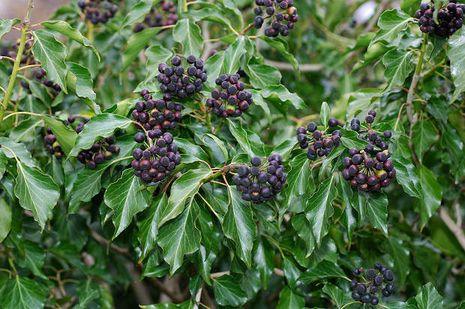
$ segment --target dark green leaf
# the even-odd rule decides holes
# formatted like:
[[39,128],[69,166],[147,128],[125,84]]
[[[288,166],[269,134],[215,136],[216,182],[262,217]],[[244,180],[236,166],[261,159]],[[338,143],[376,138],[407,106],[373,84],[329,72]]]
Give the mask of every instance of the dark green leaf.
[[305,298],[301,296],[296,294],[288,287],[284,287],[281,291],[279,296],[279,300],[278,304],[276,308],[279,309],[289,309],[300,308],[304,308],[305,304]]
[[35,308],[39,309],[44,307],[44,303],[46,300],[47,292],[47,288],[42,284],[26,277],[15,276],[17,277],[7,280],[5,284],[0,291],[0,304],[3,309],[28,309]]
[[219,305],[224,306],[234,306],[236,307],[244,305],[247,301],[247,295],[241,288],[237,283],[234,277],[227,275],[216,278],[213,282],[213,289],[215,298]]

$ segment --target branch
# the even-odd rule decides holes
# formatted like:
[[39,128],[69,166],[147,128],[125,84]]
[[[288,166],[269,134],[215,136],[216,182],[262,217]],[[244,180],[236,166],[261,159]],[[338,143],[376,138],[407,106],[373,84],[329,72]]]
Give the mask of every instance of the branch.
[[[322,64],[303,64],[299,65],[299,70],[302,72],[318,72],[324,69],[324,65]],[[265,63],[269,65],[273,66],[281,70],[292,71],[294,70],[294,68],[291,64],[280,62],[270,60],[266,60]]]
[[159,279],[153,278],[149,278],[150,282],[158,289],[164,294],[169,297],[172,301],[176,303],[180,303],[184,301],[184,299],[176,293],[175,293],[166,287],[167,286],[158,280]]
[[90,229],[90,231],[91,237],[99,243],[104,245],[108,247],[116,253],[124,256],[132,260],[133,258],[128,249],[120,247],[112,243],[94,230]]
[[442,220],[454,235],[460,244],[464,251],[465,251],[465,235],[463,230],[460,225],[459,225],[451,219],[450,215],[446,209],[442,207],[440,210],[440,216]]

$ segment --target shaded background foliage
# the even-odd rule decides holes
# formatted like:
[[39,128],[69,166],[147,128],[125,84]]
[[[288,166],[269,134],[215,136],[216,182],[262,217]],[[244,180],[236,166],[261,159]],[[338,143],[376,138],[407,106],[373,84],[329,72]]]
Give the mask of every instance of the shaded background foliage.
[[[0,308],[78,307],[87,308],[132,308],[142,304],[164,309],[159,303],[176,303],[183,308],[199,307],[298,308],[359,307],[350,303],[349,280],[352,267],[369,267],[378,260],[395,270],[397,293],[382,304],[390,308],[458,308],[465,297],[465,241],[462,224],[465,186],[464,122],[464,29],[446,41],[432,37],[425,41],[412,17],[421,2],[415,0],[393,1],[295,1],[301,19],[288,38],[274,40],[232,35],[228,24],[239,31],[252,21],[252,0],[217,1],[214,8],[204,1],[189,6],[189,12],[180,18],[177,30],[151,28],[135,35],[131,29],[150,7],[151,1],[127,1],[121,1],[119,14],[106,25],[91,28],[83,22],[75,2],[59,8],[50,19],[66,21],[69,25],[48,21],[35,28],[35,56],[68,93],[54,98],[39,85],[28,93],[17,84],[12,98],[14,110],[37,113],[43,116],[13,115],[1,123],[0,144],[14,150],[18,163],[7,150],[0,152],[1,197],[0,202],[0,265]],[[174,51],[188,56],[185,42],[193,39],[192,51],[207,58],[214,49],[218,53],[207,60],[207,70],[211,75],[244,69],[253,88],[254,104],[242,118],[223,122],[213,116],[210,130],[206,111],[197,100],[186,101],[182,125],[173,133],[183,155],[183,166],[167,183],[167,195],[154,188],[145,191],[129,171],[127,158],[135,146],[129,112],[143,87],[158,92],[154,79],[158,63],[169,60]],[[331,114],[344,124],[356,116],[363,118],[370,108],[378,111],[378,127],[395,131],[391,149],[398,174],[397,181],[383,193],[370,195],[351,190],[341,177],[339,157],[360,140],[350,134],[340,149],[324,161],[313,163],[295,145],[295,128]],[[264,156],[276,151],[284,155],[289,180],[278,201],[256,206],[245,204],[227,178],[212,182],[213,168],[248,161],[252,154]],[[85,136],[93,142],[97,137],[113,135],[115,128],[125,129],[126,136],[117,138],[122,151],[115,161],[91,171],[74,160],[82,140],[60,122],[75,113],[91,118],[93,129]],[[70,160],[51,158],[43,148],[44,127],[52,128]],[[40,204],[21,190],[26,182],[40,183]],[[0,82],[5,89],[12,69],[9,61],[0,61]],[[418,86],[410,91],[419,57],[425,57]],[[118,197],[121,191],[133,199],[126,210]],[[43,22],[37,16],[42,10],[33,10],[34,22]],[[10,47],[13,43],[2,39],[2,47]],[[48,63],[44,53],[57,57]],[[206,38],[222,40],[205,43]]]

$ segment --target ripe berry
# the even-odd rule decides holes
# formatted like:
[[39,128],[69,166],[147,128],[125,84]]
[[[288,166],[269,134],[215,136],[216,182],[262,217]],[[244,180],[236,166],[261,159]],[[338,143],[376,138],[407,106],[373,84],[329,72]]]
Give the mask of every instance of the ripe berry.
[[90,21],[91,23],[95,24],[102,23],[106,23],[112,18],[113,18],[118,10],[118,6],[109,0],[90,0],[84,1],[80,0],[78,3],[79,7],[84,14],[86,19]]
[[289,36],[289,30],[293,28],[299,17],[297,13],[297,9],[293,6],[293,0],[267,0],[265,1],[255,1],[257,7],[253,10],[256,16],[254,20],[254,27],[258,29],[262,27],[266,20],[267,22],[267,26],[264,32],[267,37],[276,37],[280,35],[285,36]]
[[211,98],[207,98],[206,104],[213,112],[217,116],[225,118],[230,117],[239,117],[246,111],[253,102],[252,95],[250,92],[244,90],[245,86],[240,80],[240,74],[234,74],[232,75],[222,75],[216,79],[217,89],[214,89],[211,94]]
[[137,132],[134,137],[134,138],[137,143],[141,143],[145,141],[145,134],[142,132]]

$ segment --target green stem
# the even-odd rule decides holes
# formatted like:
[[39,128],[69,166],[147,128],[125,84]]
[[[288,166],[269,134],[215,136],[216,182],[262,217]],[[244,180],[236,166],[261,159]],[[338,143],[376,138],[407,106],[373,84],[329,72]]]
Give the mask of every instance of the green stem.
[[46,115],[44,115],[30,112],[14,112],[9,114],[3,119],[5,120],[11,117],[18,115],[26,115],[38,117],[42,117]]

